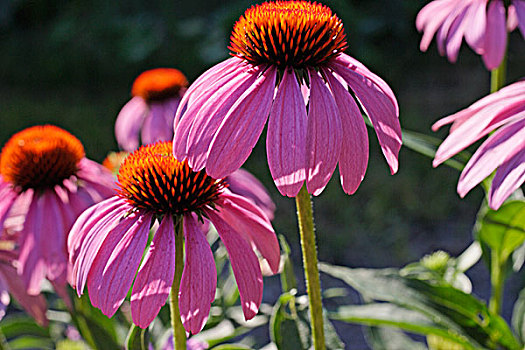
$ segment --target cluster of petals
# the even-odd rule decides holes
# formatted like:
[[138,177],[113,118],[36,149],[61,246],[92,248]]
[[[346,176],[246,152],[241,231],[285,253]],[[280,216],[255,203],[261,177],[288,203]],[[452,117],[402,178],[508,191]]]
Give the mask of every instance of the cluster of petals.
[[456,62],[463,38],[472,49],[481,56],[487,69],[492,70],[498,67],[501,63],[505,53],[507,42],[507,33],[518,27],[525,37],[525,0],[511,0],[508,8],[506,8],[503,0],[435,0],[426,5],[419,13],[416,19],[416,27],[423,35],[420,45],[421,51],[426,51],[435,35],[439,53],[443,56],[446,55],[450,62]]
[[[253,65],[235,56],[213,67],[204,73],[189,87],[177,111],[174,141],[174,154],[177,159],[187,159],[191,167],[196,170],[206,168],[206,173],[215,178],[222,178],[236,170],[245,162],[259,138],[269,118],[266,144],[268,163],[274,181],[281,194],[295,197],[305,181],[309,193],[316,195],[320,194],[328,182],[338,163],[343,189],[350,194],[355,192],[364,177],[368,161],[368,140],[366,126],[358,102],[368,116],[376,131],[381,147],[392,173],[398,170],[398,155],[401,144],[401,131],[399,122],[397,101],[392,91],[384,81],[356,60],[345,54],[341,53],[321,66],[307,68],[309,84],[299,82],[292,67],[286,67],[279,83],[278,67],[270,65]],[[357,101],[348,90],[355,94]]]
[[495,171],[496,171],[489,193],[489,204],[491,208],[497,210],[505,200],[525,182],[525,80],[521,80],[481,99],[467,108],[440,120],[433,125],[434,132],[444,125],[452,123],[449,135],[440,146],[435,156],[433,164],[435,167],[485,136],[490,134],[473,155],[462,172],[458,183],[457,190],[461,197],[465,196],[469,191]]
[[[68,247],[73,276],[72,283],[80,296],[86,287],[92,304],[110,318],[124,301],[131,286],[131,312],[133,322],[143,329],[149,325],[167,300],[174,279],[175,259],[175,225],[182,218],[185,243],[185,262],[180,286],[179,301],[182,322],[186,330],[194,334],[199,332],[206,322],[215,293],[217,280],[217,273],[212,252],[206,237],[206,228],[209,223],[214,225],[227,250],[238,287],[243,311],[247,320],[254,317],[261,303],[263,286],[261,267],[254,247],[266,261],[273,273],[278,272],[280,256],[279,246],[270,221],[263,211],[250,200],[233,193],[226,188],[222,188],[213,204],[200,208],[199,213],[187,212],[179,216],[168,213],[163,215],[144,207],[135,206],[119,194],[89,208],[78,218],[68,237]],[[151,227],[155,231],[149,249],[146,245]],[[175,192],[174,196],[185,196]],[[143,261],[142,255],[147,250]]]

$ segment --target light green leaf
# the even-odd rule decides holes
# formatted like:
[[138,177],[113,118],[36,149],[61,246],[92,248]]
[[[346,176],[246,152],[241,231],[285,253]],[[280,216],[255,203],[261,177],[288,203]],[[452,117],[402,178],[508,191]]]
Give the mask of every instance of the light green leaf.
[[148,350],[149,340],[149,334],[148,329],[142,329],[134,324],[132,324],[127,335],[125,344],[127,350]]
[[424,344],[415,341],[403,333],[392,328],[372,327],[367,327],[367,340],[374,350],[389,350],[393,349],[414,350],[426,350],[427,348]]

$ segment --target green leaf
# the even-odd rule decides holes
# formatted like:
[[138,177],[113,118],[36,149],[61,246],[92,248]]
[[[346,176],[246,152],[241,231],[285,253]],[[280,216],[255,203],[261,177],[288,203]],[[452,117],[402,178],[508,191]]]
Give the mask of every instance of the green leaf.
[[505,203],[496,211],[489,209],[485,214],[478,217],[478,229],[477,236],[481,243],[485,244],[497,253],[501,264],[505,263],[511,254],[525,242],[525,201],[510,201]]
[[416,350],[425,350],[427,349],[425,345],[419,342],[413,340],[402,332],[396,330],[392,328],[372,327],[367,327],[367,340],[371,346],[375,350],[389,350],[393,349]]
[[248,350],[252,349],[251,347],[241,344],[237,344],[233,343],[231,344],[223,344],[212,348],[211,350]]
[[148,329],[142,329],[134,324],[133,323],[129,330],[128,334],[126,338],[126,350],[148,350],[149,340],[149,334]]
[[432,318],[421,313],[389,303],[374,303],[370,304],[345,306],[339,308],[337,312],[331,313],[330,317],[345,322],[363,324],[369,326],[379,326],[383,327],[388,326],[394,327],[411,332],[425,335],[434,334],[452,340],[469,348],[475,348],[465,337],[452,331],[443,325],[433,321]]
[[44,338],[31,336],[23,336],[9,341],[9,345],[12,350],[25,349],[50,349],[50,350],[55,348],[52,340]]
[[293,264],[290,257],[290,253],[291,251],[285,237],[281,234],[279,237],[280,244],[284,254],[284,260],[283,269],[280,275],[281,283],[281,287],[283,292],[288,292],[292,290],[297,288],[297,284],[293,268]]
[[362,294],[365,298],[392,303],[407,309],[416,311],[445,327],[451,332],[462,337],[474,347],[494,347],[494,343],[510,349],[520,349],[520,345],[503,319],[497,315],[490,314],[485,304],[472,296],[454,288],[448,284],[432,284],[419,279],[401,276],[397,269],[353,269],[325,264],[320,264],[321,271],[342,280]]
[[520,338],[522,343],[525,343],[525,288],[520,293],[518,298],[514,306],[512,318],[512,325],[514,329]]
[[20,336],[27,335],[45,338],[49,338],[50,336],[48,328],[44,328],[40,326],[30,317],[24,314],[20,313],[18,314],[10,315],[4,318],[0,323],[0,327],[1,331],[7,339],[14,338]]

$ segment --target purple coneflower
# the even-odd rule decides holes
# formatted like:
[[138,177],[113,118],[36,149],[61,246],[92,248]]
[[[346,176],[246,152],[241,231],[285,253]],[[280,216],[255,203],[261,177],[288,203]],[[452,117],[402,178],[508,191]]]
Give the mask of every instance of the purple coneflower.
[[416,20],[417,30],[424,32],[420,45],[421,51],[426,51],[435,34],[439,52],[442,56],[446,55],[450,62],[456,62],[463,37],[467,43],[477,54],[481,55],[487,69],[492,70],[500,65],[505,54],[507,42],[507,31],[513,31],[518,25],[521,32],[525,37],[525,0],[510,0],[510,5],[506,10],[504,0],[435,0],[426,5],[419,13]]
[[118,144],[124,150],[130,152],[138,148],[141,140],[143,145],[159,141],[170,140],[173,136],[173,124],[175,112],[188,84],[186,77],[179,70],[171,68],[158,68],[143,72],[135,80],[132,87],[132,99],[123,107],[118,116],[115,125],[115,133]]
[[368,160],[368,143],[366,127],[358,103],[371,120],[392,173],[398,170],[398,154],[401,144],[401,131],[398,118],[398,106],[394,95],[386,83],[355,59],[343,53],[347,46],[342,21],[324,5],[302,1],[280,1],[264,3],[248,9],[235,25],[231,37],[230,51],[233,57],[209,69],[190,86],[179,106],[176,119],[181,118],[175,128],[174,154],[177,159],[187,159],[190,166],[197,171],[206,168],[206,173],[215,178],[222,178],[239,168],[251,153],[269,117],[266,145],[269,168],[279,191],[285,196],[296,196],[305,181],[309,193],[318,195],[325,187],[338,163],[343,189],[348,193],[354,193],[364,177]]
[[[184,162],[179,162],[172,156],[172,142],[159,142],[152,145],[143,146],[129,156],[121,166],[118,177],[120,189],[119,194],[86,210],[78,219],[71,231],[68,242],[70,260],[73,265],[73,279],[78,293],[82,294],[86,283],[92,304],[108,316],[112,316],[124,300],[138,270],[131,294],[131,310],[133,322],[144,329],[149,325],[166,301],[174,279],[175,259],[175,226],[182,222],[185,240],[185,262],[180,287],[179,304],[182,321],[186,330],[194,334],[200,331],[206,322],[215,293],[217,276],[212,252],[202,229],[201,221],[210,221],[215,227],[228,252],[239,290],[242,307],[246,319],[252,318],[258,311],[262,296],[262,273],[257,256],[252,248],[256,248],[274,272],[278,270],[280,254],[276,237],[270,222],[266,215],[250,201],[228,190],[223,180],[217,180],[209,176],[203,171],[195,172]],[[156,221],[160,222],[139,270],[139,265],[148,240],[149,230]]]
[[445,124],[453,123],[449,135],[440,146],[436,154],[433,165],[437,166],[446,160],[488,134],[492,133],[482,144],[471,158],[462,172],[456,189],[462,198],[473,188],[496,170],[489,194],[489,204],[491,208],[497,210],[509,195],[521,186],[525,180],[525,80],[521,80],[485,97],[463,110],[440,120],[433,125],[434,132]]
[[78,215],[88,207],[114,194],[115,186],[114,177],[102,166],[86,158],[82,144],[78,139],[63,129],[50,125],[30,127],[13,135],[3,148],[0,157],[0,231],[5,230],[7,221],[16,221],[20,236],[19,245],[18,271],[21,275],[30,294],[39,294],[41,281],[45,276],[53,283],[59,294],[67,284],[68,262],[66,244],[67,234]]

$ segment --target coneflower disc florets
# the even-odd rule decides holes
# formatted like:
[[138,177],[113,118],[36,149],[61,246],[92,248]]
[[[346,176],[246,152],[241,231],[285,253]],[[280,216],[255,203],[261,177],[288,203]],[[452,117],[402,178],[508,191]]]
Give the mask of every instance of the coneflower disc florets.
[[119,194],[128,200],[135,207],[154,212],[160,215],[168,214],[177,215],[192,212],[200,213],[200,209],[206,206],[212,207],[225,185],[223,181],[214,179],[206,174],[205,170],[197,172],[192,171],[186,161],[180,162],[172,156],[172,142],[159,142],[155,144],[143,146],[127,157],[120,168],[118,178],[120,188]]
[[247,10],[235,24],[231,37],[230,49],[233,55],[256,65],[261,64],[272,64],[282,68],[289,66],[296,68],[313,67],[320,65],[346,49],[347,45],[342,22],[327,6],[306,1],[276,1],[254,6]]
[[181,89],[188,86],[188,82],[183,73],[176,69],[172,68],[158,68],[143,72],[134,81],[132,88],[132,95],[141,97],[147,101],[157,101],[173,97],[178,94]]
[[80,141],[70,133],[56,126],[45,125],[31,127],[17,133],[10,138],[3,148],[0,157],[0,173],[4,179],[23,191],[30,188],[37,189],[49,188],[61,183],[66,179],[76,174],[78,170],[78,164],[85,155],[84,149]]

